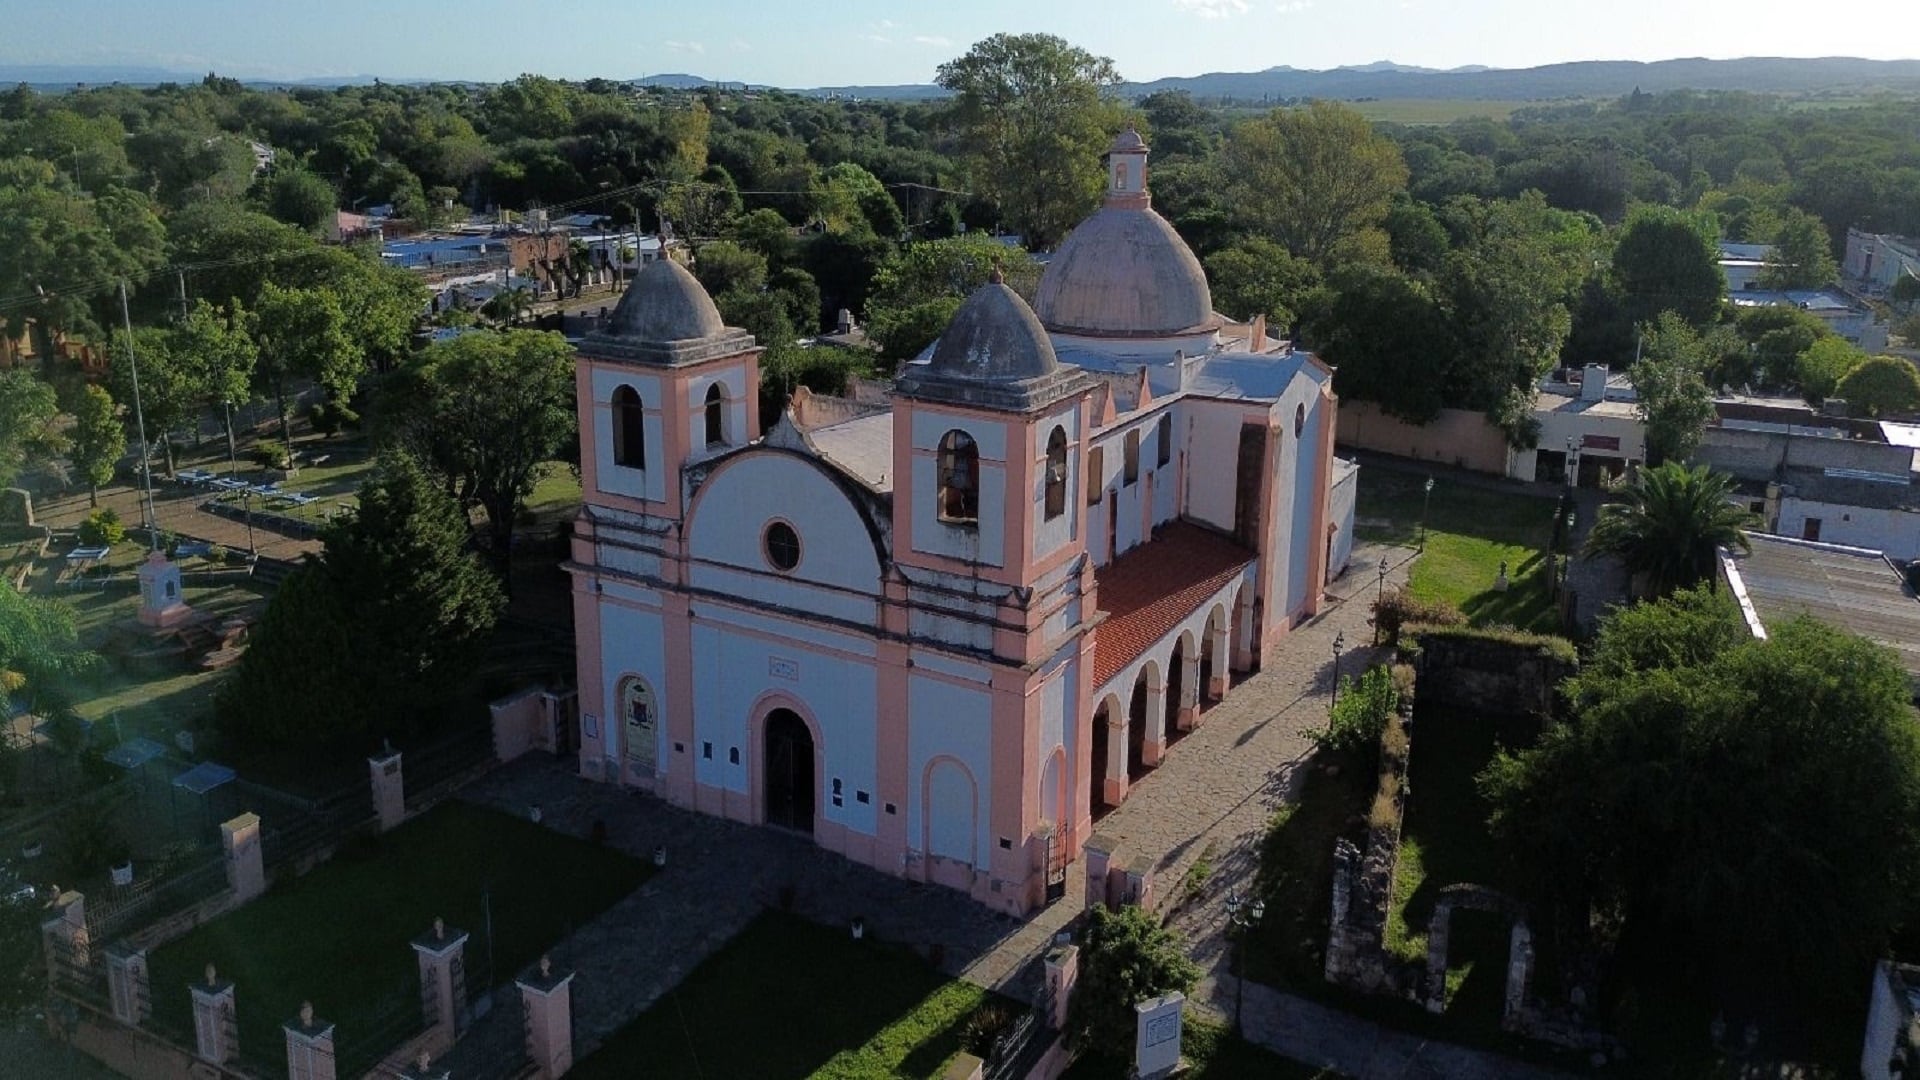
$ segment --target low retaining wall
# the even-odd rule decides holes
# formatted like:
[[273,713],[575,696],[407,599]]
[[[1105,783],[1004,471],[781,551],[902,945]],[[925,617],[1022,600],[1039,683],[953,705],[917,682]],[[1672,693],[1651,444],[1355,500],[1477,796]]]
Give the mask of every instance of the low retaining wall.
[[1422,703],[1507,715],[1541,715],[1554,713],[1558,685],[1578,669],[1571,645],[1561,639],[1457,628],[1415,630],[1417,693]]

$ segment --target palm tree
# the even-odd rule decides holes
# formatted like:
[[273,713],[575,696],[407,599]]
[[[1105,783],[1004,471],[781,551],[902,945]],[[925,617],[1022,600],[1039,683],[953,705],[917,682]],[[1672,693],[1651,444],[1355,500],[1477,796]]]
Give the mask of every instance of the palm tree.
[[1723,547],[1750,551],[1746,530],[1759,522],[1754,514],[1730,501],[1734,483],[1732,476],[1671,462],[1640,470],[1625,490],[1625,502],[1604,505],[1584,547],[1585,556],[1617,555],[1637,580],[1643,575],[1648,591],[1658,597],[1712,578],[1716,551]]

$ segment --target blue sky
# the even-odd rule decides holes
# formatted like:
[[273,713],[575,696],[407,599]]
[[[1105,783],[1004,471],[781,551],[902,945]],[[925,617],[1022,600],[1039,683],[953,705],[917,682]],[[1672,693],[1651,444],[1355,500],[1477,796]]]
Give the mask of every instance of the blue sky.
[[1920,54],[1920,10],[1912,0],[1851,0],[1815,6],[1784,0],[1210,0],[890,0],[305,0],[3,0],[7,33],[0,43],[0,61],[12,63],[135,64],[273,78],[361,74],[389,77],[497,80],[528,71],[573,78],[678,72],[796,87],[931,81],[935,66],[994,32],[1050,32],[1114,60],[1127,79],[1289,66],[1321,68],[1386,59],[1434,67],[1480,64],[1514,67],[1581,59],[1842,55],[1887,58]]

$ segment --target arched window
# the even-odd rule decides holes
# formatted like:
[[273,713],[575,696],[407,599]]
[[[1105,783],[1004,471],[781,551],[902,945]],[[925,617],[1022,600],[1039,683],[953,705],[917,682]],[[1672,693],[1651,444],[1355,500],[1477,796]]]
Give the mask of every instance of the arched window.
[[710,386],[705,396],[704,415],[706,444],[710,447],[726,445],[725,424],[725,404],[722,385],[717,382]]
[[1157,438],[1156,459],[1158,467],[1163,467],[1169,464],[1171,458],[1172,444],[1172,425],[1170,415],[1163,415],[1160,419],[1157,426]]
[[979,496],[978,490],[979,470],[978,452],[974,440],[962,430],[952,430],[942,437],[938,450],[938,510],[940,519],[951,524],[977,525]]
[[1063,427],[1055,425],[1049,437],[1046,456],[1044,520],[1052,520],[1062,515],[1066,506],[1067,478],[1067,440]]
[[657,759],[658,711],[651,689],[641,679],[629,677],[621,683],[620,705],[624,731],[626,755],[630,771],[637,775],[651,775],[655,770]]
[[631,386],[622,385],[614,391],[612,398],[612,431],[614,463],[619,466],[637,469],[645,469],[644,424],[644,410],[640,397]]
[[1137,427],[1127,432],[1124,443],[1123,474],[1123,486],[1133,486],[1138,481],[1140,462],[1140,431]]

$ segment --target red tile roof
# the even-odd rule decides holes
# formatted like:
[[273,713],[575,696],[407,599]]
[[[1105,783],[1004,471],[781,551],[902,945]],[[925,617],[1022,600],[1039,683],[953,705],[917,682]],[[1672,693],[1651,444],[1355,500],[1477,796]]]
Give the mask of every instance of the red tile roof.
[[1098,688],[1142,654],[1243,571],[1257,555],[1224,535],[1187,522],[1176,521],[1164,527],[1155,538],[1095,571],[1099,607],[1109,616],[1097,629],[1093,685]]

